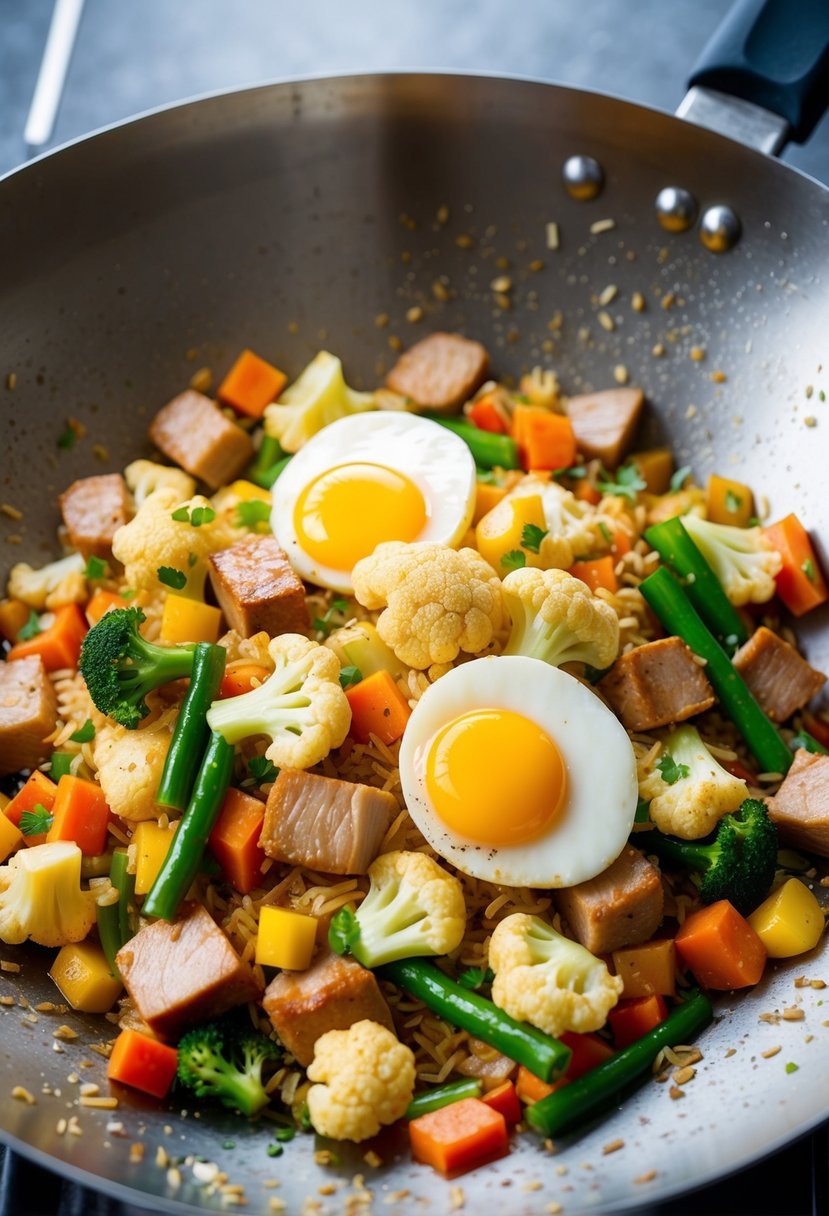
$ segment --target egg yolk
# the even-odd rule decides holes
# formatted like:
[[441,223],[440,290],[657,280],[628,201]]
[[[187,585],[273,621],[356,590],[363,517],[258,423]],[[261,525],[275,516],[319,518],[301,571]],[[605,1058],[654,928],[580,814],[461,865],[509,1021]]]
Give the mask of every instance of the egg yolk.
[[394,540],[408,542],[415,540],[423,529],[429,514],[424,496],[414,482],[397,470],[369,463],[349,463],[327,470],[307,485],[298,498],[294,514],[294,523],[299,542],[308,555],[322,565],[341,570],[351,570],[358,560],[371,554],[379,543]]
[[515,712],[499,709],[481,709],[462,714],[443,727],[431,740],[426,759],[426,789],[433,808],[446,827],[474,842],[490,846],[516,845],[537,839],[550,827],[563,806],[567,782],[565,764],[556,744],[538,724]]

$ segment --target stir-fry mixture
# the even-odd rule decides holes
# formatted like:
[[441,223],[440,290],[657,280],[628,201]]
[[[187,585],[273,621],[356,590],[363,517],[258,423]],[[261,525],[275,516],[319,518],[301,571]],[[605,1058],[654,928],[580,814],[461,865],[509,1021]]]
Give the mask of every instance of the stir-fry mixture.
[[267,1109],[279,1144],[300,1129],[359,1143],[406,1119],[414,1157],[453,1174],[506,1151],[515,1126],[556,1137],[607,1106],[667,1048],[689,1044],[713,1016],[709,993],[756,986],[768,962],[811,951],[824,929],[813,857],[829,857],[829,717],[808,708],[826,680],[801,654],[787,621],[824,604],[829,592],[805,527],[793,514],[767,525],[749,487],[722,475],[700,487],[667,449],[636,450],[642,392],[628,387],[563,398],[553,372],[536,369],[511,387],[490,379],[485,348],[456,334],[434,334],[407,350],[375,393],[349,389],[339,359],[322,351],[295,380],[245,350],[212,398],[190,388],[161,408],[148,430],[160,460],[137,459],[123,471],[75,480],[60,497],[66,555],[40,569],[15,565],[0,610],[0,772],[8,775],[0,831],[0,940],[39,943],[64,1001],[105,1018],[110,1080],[180,1104],[220,1102],[249,1118]]

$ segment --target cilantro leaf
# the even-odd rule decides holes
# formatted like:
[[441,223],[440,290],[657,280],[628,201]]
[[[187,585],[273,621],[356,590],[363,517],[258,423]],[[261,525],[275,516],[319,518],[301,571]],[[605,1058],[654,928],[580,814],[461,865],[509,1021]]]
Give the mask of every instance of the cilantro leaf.
[[185,506],[177,508],[170,516],[174,521],[188,523],[195,528],[199,527],[203,524],[212,522],[216,517],[216,512],[211,506],[200,506],[189,509]]
[[727,511],[732,514],[736,514],[742,505],[743,500],[742,496],[738,495],[730,488],[726,490],[725,503]]
[[246,501],[242,501],[237,504],[235,526],[242,527],[254,528],[260,523],[269,523],[271,508],[270,503],[260,499],[251,499]]
[[246,788],[270,783],[276,780],[279,770],[266,756],[254,756],[249,760],[247,765],[249,776],[241,782],[241,787]]
[[97,556],[91,555],[88,559],[84,571],[84,575],[87,580],[94,581],[101,580],[106,576],[107,568],[107,563]]
[[638,469],[633,465],[622,465],[616,471],[615,480],[606,479],[598,481],[598,489],[604,493],[625,498],[635,503],[636,495],[639,491],[646,489],[646,483],[639,473]]
[[24,811],[21,815],[19,823],[19,829],[24,836],[32,836],[46,833],[52,825],[53,817],[42,804],[36,803],[32,811]]
[[187,560],[188,568],[192,569],[197,564],[198,560],[198,556],[193,552],[189,552]]
[[493,485],[498,484],[497,476],[493,470],[487,470],[478,468],[476,472],[476,479],[479,484]]
[[687,777],[690,771],[688,765],[681,763],[677,763],[671,755],[666,752],[659,760],[656,765],[660,772],[662,777],[666,784],[672,785],[681,779]]
[[332,601],[324,616],[314,618],[312,625],[313,629],[327,638],[333,629],[339,627],[340,621],[334,621],[335,616],[343,617],[349,610],[349,601],[341,597],[336,597]]
[[687,479],[691,473],[691,466],[685,466],[681,467],[675,471],[670,480],[670,491],[673,493],[679,493],[684,487]]
[[785,1066],[785,1070],[786,1074],[792,1074],[799,1070],[799,1066],[793,1062],[788,1062]]
[[603,521],[599,521],[598,526],[600,532],[603,538],[608,545],[613,545],[614,541],[613,534],[607,524]]
[[42,631],[39,616],[34,610],[30,609],[28,618],[26,622],[19,631],[17,637],[21,641],[27,641],[39,635]]
[[521,536],[521,546],[528,551],[534,553],[539,554],[541,543],[548,533],[547,530],[533,524],[526,524],[523,528]]
[[578,479],[586,478],[587,474],[587,468],[583,465],[555,469],[552,473],[553,479],[558,480],[565,478]]
[[190,522],[190,516],[188,508],[182,506],[171,513],[171,517],[174,521],[188,523]]
[[811,558],[806,558],[801,565],[801,570],[809,581],[814,584],[816,580],[816,576],[814,563]]
[[468,990],[477,991],[485,984],[491,984],[495,978],[494,973],[490,968],[469,967],[465,970],[457,977],[457,981],[460,985]]
[[648,823],[650,819],[649,813],[650,801],[642,798],[638,796],[635,814],[634,823]]
[[501,566],[510,571],[526,567],[526,555],[522,550],[518,549],[507,552],[501,559]]
[[58,448],[68,451],[74,447],[78,437],[77,431],[68,420],[65,428],[57,440],[57,444]]
[[187,575],[178,569],[167,566],[160,566],[157,571],[158,578],[161,583],[175,590],[181,590],[187,585]]
[[87,719],[82,727],[81,727],[69,737],[72,742],[85,743],[92,741],[95,737],[96,733],[95,727],[90,719]]
[[362,674],[359,668],[353,665],[342,667],[339,677],[339,681],[343,689],[360,682],[363,678]]

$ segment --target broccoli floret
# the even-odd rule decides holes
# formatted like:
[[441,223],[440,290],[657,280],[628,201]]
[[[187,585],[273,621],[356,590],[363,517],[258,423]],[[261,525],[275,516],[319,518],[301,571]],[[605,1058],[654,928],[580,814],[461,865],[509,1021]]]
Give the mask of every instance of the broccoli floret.
[[777,862],[777,829],[770,819],[765,804],[757,799],[745,799],[737,811],[724,817],[711,837],[702,841],[686,841],[667,836],[656,830],[636,834],[634,838],[637,847],[654,854],[669,864],[677,864],[695,873],[702,901],[708,904],[727,898],[741,914],[746,915],[755,909],[766,896],[773,880]]
[[255,1115],[268,1104],[269,1098],[262,1081],[262,1071],[266,1062],[279,1059],[279,1050],[274,1042],[252,1030],[239,1030],[229,1024],[209,1023],[189,1031],[179,1042],[177,1078],[180,1083],[195,1092],[198,1097],[211,1097],[249,1117]]
[[196,645],[190,644],[174,647],[161,647],[147,641],[139,634],[139,627],[146,617],[139,608],[114,609],[105,614],[85,637],[80,655],[79,668],[95,706],[124,727],[133,730],[150,711],[144,698],[159,685],[190,675]]

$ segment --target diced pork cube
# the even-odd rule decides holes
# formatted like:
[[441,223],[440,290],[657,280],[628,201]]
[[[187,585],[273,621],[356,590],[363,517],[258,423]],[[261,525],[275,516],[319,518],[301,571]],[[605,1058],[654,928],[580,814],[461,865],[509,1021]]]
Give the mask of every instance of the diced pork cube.
[[386,378],[387,388],[408,398],[420,407],[453,414],[484,381],[488,373],[489,360],[487,352],[481,344],[456,334],[436,332],[423,339],[403,353]]
[[230,627],[243,637],[250,637],[262,630],[273,637],[283,633],[307,631],[309,623],[304,587],[275,538],[269,536],[249,535],[230,548],[219,551],[209,556],[210,578],[217,600]]
[[595,955],[608,954],[627,946],[638,945],[650,939],[662,920],[664,899],[661,878],[658,871],[640,851],[628,845],[608,869],[593,879],[553,892],[556,908],[566,921],[577,940]]
[[248,434],[233,421],[228,419],[211,399],[193,390],[189,390],[174,398],[158,412],[149,429],[149,437],[156,447],[170,459],[213,490],[233,479],[252,458],[253,446]]
[[327,873],[348,875],[363,874],[377,855],[380,845],[393,817],[399,810],[396,799],[389,793],[370,786],[329,778],[299,770],[282,769],[269,794],[260,845],[270,857]]
[[618,466],[631,444],[642,409],[644,400],[642,390],[635,388],[619,388],[581,395],[569,398],[566,404],[566,411],[572,422],[578,448],[586,459],[598,459],[611,469]]
[[344,1030],[365,1018],[395,1031],[391,1014],[374,975],[355,961],[326,952],[305,972],[282,972],[272,980],[265,993],[263,1005],[282,1043],[304,1068],[312,1062],[315,1042],[329,1030]]
[[669,637],[640,646],[619,657],[608,674],[599,682],[598,687],[628,730],[645,731],[687,719],[710,708],[716,699],[703,667],[696,662],[691,649],[678,637]]
[[733,662],[763,710],[775,722],[783,722],[805,705],[820,691],[826,681],[826,676],[812,668],[793,646],[764,626],[760,626],[751,637],[735,654]]
[[829,857],[829,756],[809,753],[804,749],[799,749],[789,770],[776,795],[768,799],[769,816],[776,825],[782,843]]
[[57,706],[55,692],[39,656],[32,656],[0,663],[0,774],[4,775],[35,767],[44,760],[49,751],[43,740],[55,730],[57,716]]
[[216,1017],[236,1006],[261,997],[262,990],[250,968],[242,962],[227,937],[203,906],[193,904],[185,906],[175,922],[159,920],[141,929],[117,954],[117,967],[142,1020],[160,1037],[175,1040],[190,1026]]
[[121,474],[104,474],[76,480],[61,494],[59,502],[70,545],[86,556],[93,555],[103,558],[111,557],[112,539],[116,531],[129,521],[132,513],[130,499],[125,480]]

